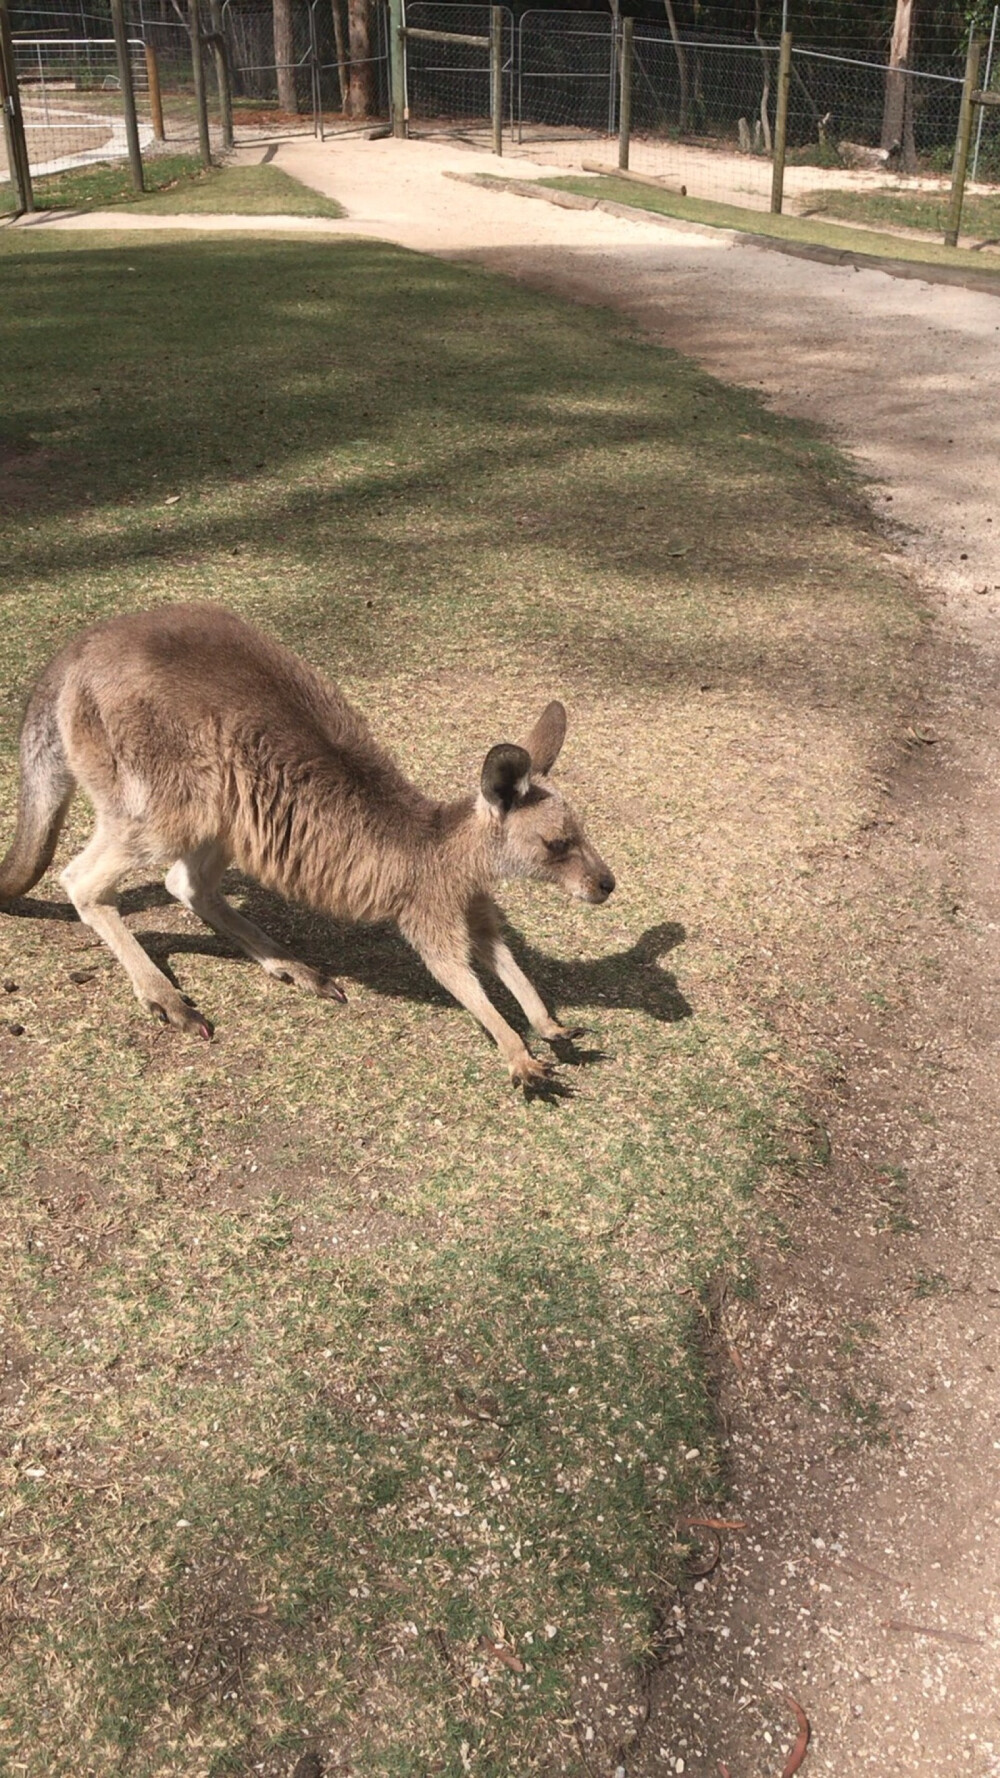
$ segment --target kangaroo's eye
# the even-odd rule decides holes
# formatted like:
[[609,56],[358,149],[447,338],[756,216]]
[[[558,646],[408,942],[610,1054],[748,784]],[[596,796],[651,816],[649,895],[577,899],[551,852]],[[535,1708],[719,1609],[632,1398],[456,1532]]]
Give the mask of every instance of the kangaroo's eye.
[[571,843],[567,838],[548,840],[544,842],[547,850],[553,859],[562,859],[567,856],[571,848]]

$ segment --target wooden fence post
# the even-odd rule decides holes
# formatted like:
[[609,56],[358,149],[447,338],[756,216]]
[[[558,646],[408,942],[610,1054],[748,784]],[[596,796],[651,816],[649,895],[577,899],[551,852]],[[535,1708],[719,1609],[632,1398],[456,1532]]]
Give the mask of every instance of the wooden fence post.
[[132,179],[135,189],[140,193],[144,191],[143,165],[141,156],[129,46],[124,11],[124,0],[110,0],[110,6],[120,86],[123,104],[126,139]]
[[152,126],[154,136],[157,141],[165,141],[165,132],[162,105],[162,99],[157,58],[153,44],[146,40],[144,45]]
[[192,67],[198,129],[200,158],[206,168],[212,165],[202,54],[202,39],[199,0],[189,0],[189,32],[191,40]]
[[957,246],[960,227],[973,118],[973,94],[977,90],[982,43],[981,37],[974,30],[970,36],[953,165],[951,193],[944,242],[947,246]]
[[787,124],[791,68],[792,36],[790,31],[784,30],[781,35],[779,59],[775,130],[773,146],[772,186],[770,210],[775,214],[781,214],[783,201],[783,186],[786,152]]
[[628,170],[629,162],[632,106],[632,85],[634,50],[634,18],[626,17],[621,22],[619,53],[619,142],[618,165],[620,170]]
[[406,133],[407,116],[406,95],[406,51],[401,0],[389,0],[389,40],[390,106],[392,133],[394,137],[403,138]]
[[0,107],[3,111],[5,140],[9,168],[17,194],[19,212],[32,213],[35,209],[28,154],[20,102],[7,0],[0,0]]
[[493,153],[500,158],[503,151],[503,26],[504,12],[501,6],[492,6],[490,18],[490,97],[493,145]]

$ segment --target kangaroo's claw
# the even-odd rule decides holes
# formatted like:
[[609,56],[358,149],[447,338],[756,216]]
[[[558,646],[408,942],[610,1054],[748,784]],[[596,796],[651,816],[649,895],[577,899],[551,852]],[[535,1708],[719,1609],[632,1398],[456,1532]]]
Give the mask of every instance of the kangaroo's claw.
[[551,1062],[533,1057],[529,1052],[525,1051],[521,1057],[510,1065],[511,1078],[514,1085],[523,1087],[527,1090],[540,1088],[549,1083],[553,1074],[553,1066]]

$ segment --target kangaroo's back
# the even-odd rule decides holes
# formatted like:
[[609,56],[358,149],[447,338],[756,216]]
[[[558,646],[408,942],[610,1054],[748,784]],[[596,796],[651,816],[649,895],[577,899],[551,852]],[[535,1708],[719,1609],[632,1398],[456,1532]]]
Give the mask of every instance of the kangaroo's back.
[[66,652],[58,719],[82,783],[93,766],[93,750],[101,729],[130,760],[152,749],[156,764],[169,737],[174,758],[197,767],[206,746],[267,729],[290,749],[297,740],[303,749],[326,746],[347,750],[379,749],[363,717],[312,667],[223,607],[208,604],[171,606],[117,617],[82,634]]

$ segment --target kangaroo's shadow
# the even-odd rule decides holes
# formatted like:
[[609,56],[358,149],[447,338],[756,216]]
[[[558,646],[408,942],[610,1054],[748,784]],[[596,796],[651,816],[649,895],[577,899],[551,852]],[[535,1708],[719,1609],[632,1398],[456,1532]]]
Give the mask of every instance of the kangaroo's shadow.
[[[228,895],[237,897],[241,910],[304,961],[356,981],[385,997],[443,1006],[455,1004],[394,927],[347,924],[298,908],[232,871],[223,886]],[[685,939],[684,927],[672,921],[649,927],[630,947],[593,959],[559,958],[537,949],[517,931],[508,927],[506,936],[521,966],[547,1002],[565,1016],[574,1008],[634,1009],[666,1024],[692,1017],[692,1009],[672,972],[662,967],[661,959]],[[133,924],[134,934],[162,969],[169,959],[191,954],[230,957],[251,967],[250,961],[226,940],[202,930],[139,929]],[[160,884],[125,890],[119,901],[126,917],[177,905]],[[77,918],[69,903],[23,898],[8,910],[21,916],[65,921]],[[496,979],[488,978],[489,993],[516,1025],[524,1026],[523,1014]],[[576,1060],[588,1060],[587,1052],[576,1052]]]

